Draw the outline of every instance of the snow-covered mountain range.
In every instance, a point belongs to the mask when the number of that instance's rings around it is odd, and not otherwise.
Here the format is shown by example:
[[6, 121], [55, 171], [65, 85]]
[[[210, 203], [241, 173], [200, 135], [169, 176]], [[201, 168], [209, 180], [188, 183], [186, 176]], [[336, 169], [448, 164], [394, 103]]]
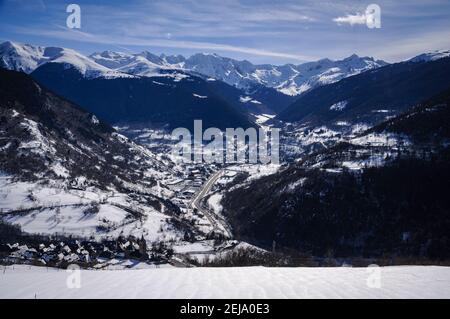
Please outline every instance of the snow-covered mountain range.
[[[210, 80], [220, 80], [241, 89], [250, 89], [256, 85], [261, 85], [275, 89], [287, 95], [296, 96], [308, 91], [316, 87], [336, 82], [344, 78], [387, 65], [387, 62], [369, 57], [361, 57], [355, 54], [341, 60], [322, 59], [297, 65], [292, 64], [278, 65], [264, 64], [256, 65], [246, 60], [242, 61], [207, 53], [198, 53], [187, 58], [181, 55], [156, 55], [146, 51], [134, 54], [110, 51], [99, 52], [86, 56], [71, 49], [55, 47], [44, 47], [8, 41], [0, 44], [0, 65], [8, 69], [30, 73], [43, 64], [50, 62], [63, 63], [74, 66], [85, 76], [91, 78], [97, 77], [110, 78], [140, 76], [152, 77], [161, 75], [178, 78], [186, 77], [186, 72], [204, 76]], [[422, 54], [409, 60], [413, 62], [430, 61], [450, 56], [450, 50], [441, 50]]]
[[184, 77], [186, 72], [204, 76], [208, 79], [220, 80], [241, 89], [249, 89], [257, 85], [261, 85], [275, 89], [285, 94], [293, 96], [300, 94], [318, 86], [335, 82], [343, 78], [386, 65], [386, 62], [368, 57], [361, 57], [354, 55], [342, 60], [334, 61], [327, 59], [297, 65], [289, 64], [278, 66], [269, 64], [255, 65], [247, 61], [240, 61], [213, 54], [199, 53], [187, 58], [180, 55], [156, 55], [146, 51], [134, 54], [106, 51], [85, 56], [71, 49], [52, 47], [44, 47], [7, 41], [0, 45], [0, 65], [8, 69], [30, 73], [40, 66], [49, 62], [62, 63], [73, 66], [88, 78], [100, 77], [109, 78], [139, 76], [144, 76], [148, 77], [164, 75], [174, 77]]
[[223, 57], [213, 54], [196, 54], [185, 60], [183, 67], [190, 70], [218, 79], [240, 88], [245, 88], [250, 87], [255, 83], [274, 88], [285, 94], [295, 96], [321, 85], [332, 83], [346, 77], [360, 73], [364, 71], [386, 65], [386, 62], [368, 57], [361, 57], [353, 55], [343, 60], [333, 61], [329, 59], [323, 59], [318, 61], [305, 63], [300, 65], [288, 64], [279, 66], [267, 64], [259, 65], [254, 65], [247, 61], [239, 61]]
[[162, 69], [178, 69], [203, 75], [213, 79], [219, 80], [239, 88], [247, 89], [251, 88], [256, 84], [274, 88], [283, 93], [292, 96], [300, 94], [318, 86], [335, 82], [343, 78], [360, 73], [364, 71], [386, 65], [386, 62], [368, 57], [361, 57], [354, 55], [342, 60], [334, 61], [327, 59], [297, 65], [289, 64], [278, 66], [269, 64], [255, 65], [248, 61], [240, 61], [214, 54], [199, 53], [187, 58], [179, 55], [175, 56], [169, 56], [163, 55], [157, 56], [148, 52], [144, 52], [137, 54], [128, 54], [107, 51], [93, 54], [89, 57], [99, 64], [121, 72], [137, 75], [147, 76], [157, 73]]
[[[44, 47], [7, 41], [0, 45], [0, 65], [8, 69], [30, 73], [43, 64], [50, 62], [63, 63], [74, 66], [85, 76], [91, 78], [97, 77], [110, 78], [138, 76], [150, 77], [163, 75], [178, 78], [186, 77], [186, 73], [201, 75], [211, 80], [220, 80], [241, 89], [250, 89], [257, 85], [273, 88], [287, 95], [296, 96], [319, 86], [336, 82], [344, 78], [387, 65], [387, 62], [369, 57], [361, 57], [355, 54], [341, 60], [322, 59], [297, 65], [292, 64], [278, 65], [265, 64], [257, 65], [245, 60], [240, 61], [214, 54], [204, 53], [198, 53], [187, 58], [181, 55], [156, 55], [146, 51], [134, 54], [110, 51], [99, 52], [86, 56], [71, 49], [52, 47]], [[450, 56], [450, 51], [436, 51], [416, 56], [409, 61], [416, 62], [434, 60]]]

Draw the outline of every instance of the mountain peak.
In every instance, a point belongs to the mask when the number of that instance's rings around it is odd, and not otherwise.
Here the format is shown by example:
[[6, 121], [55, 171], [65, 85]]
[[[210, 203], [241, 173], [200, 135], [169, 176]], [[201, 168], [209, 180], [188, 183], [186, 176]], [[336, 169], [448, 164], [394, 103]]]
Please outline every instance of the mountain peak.
[[356, 54], [354, 53], [347, 58], [345, 59], [360, 59], [360, 57]]
[[385, 61], [381, 60], [376, 60], [372, 57], [368, 56], [359, 56], [358, 54], [354, 53], [353, 54], [342, 60], [340, 61], [372, 61], [374, 62], [387, 64]]
[[226, 59], [225, 58], [215, 53], [201, 52], [202, 53], [197, 53], [190, 56], [188, 59], [208, 58], [222, 59]]
[[115, 58], [127, 56], [131, 56], [130, 55], [122, 52], [119, 52], [110, 50], [106, 50], [101, 52], [96, 52], [90, 55], [93, 56], [99, 56], [105, 58]]
[[0, 48], [10, 48], [15, 46], [15, 43], [10, 41], [6, 41], [0, 44]]
[[0, 44], [0, 66], [7, 69], [19, 71], [23, 72], [28, 73], [32, 72], [38, 66], [40, 62], [43, 57], [43, 53], [44, 49], [42, 47], [19, 43], [10, 41], [7, 41]]

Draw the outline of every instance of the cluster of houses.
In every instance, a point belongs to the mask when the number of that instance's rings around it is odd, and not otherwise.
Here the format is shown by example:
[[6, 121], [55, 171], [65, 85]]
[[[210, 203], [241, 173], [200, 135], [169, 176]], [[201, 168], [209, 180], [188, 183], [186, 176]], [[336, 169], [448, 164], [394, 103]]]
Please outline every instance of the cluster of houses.
[[137, 238], [131, 236], [127, 238], [121, 237], [115, 240], [105, 240], [101, 242], [91, 241], [83, 241], [76, 239], [69, 239], [41, 242], [35, 240], [31, 240], [25, 244], [13, 243], [15, 244], [0, 244], [0, 261], [4, 264], [31, 264], [65, 268], [68, 264], [77, 264], [85, 268], [92, 267], [104, 260], [114, 259], [132, 259], [151, 262], [162, 262], [170, 258], [173, 253], [171, 250], [161, 246], [152, 246], [148, 248], [146, 241], [143, 237]]

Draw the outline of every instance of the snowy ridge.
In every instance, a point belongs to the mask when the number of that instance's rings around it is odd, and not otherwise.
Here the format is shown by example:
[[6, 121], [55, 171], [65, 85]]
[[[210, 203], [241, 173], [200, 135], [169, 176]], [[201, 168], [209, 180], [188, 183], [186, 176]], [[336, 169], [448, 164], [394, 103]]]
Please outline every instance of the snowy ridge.
[[86, 57], [73, 50], [69, 49], [51, 48], [46, 48], [44, 52], [51, 54], [47, 62], [58, 63], [62, 63], [68, 68], [73, 67], [79, 71], [82, 75], [88, 78], [104, 77], [107, 78], [126, 77], [130, 77], [130, 75], [115, 71], [109, 69], [101, 65], [100, 65]]
[[43, 47], [9, 42], [5, 42], [0, 45], [0, 66], [10, 70], [21, 71], [26, 73], [30, 73], [40, 66], [47, 63], [59, 63], [63, 64], [68, 68], [72, 67], [78, 70], [84, 76], [88, 78], [103, 77], [107, 78], [126, 77], [131, 77], [131, 75], [113, 70], [99, 64], [87, 57], [71, 49], [55, 47]]
[[334, 83], [344, 78], [351, 76], [373, 69], [387, 65], [387, 63], [381, 60], [376, 60], [370, 57], [360, 57], [355, 54], [342, 60], [333, 61], [329, 59], [324, 59], [314, 62], [309, 62], [293, 67], [294, 74], [288, 79], [277, 86], [276, 87], [279, 91], [289, 95], [298, 95], [310, 90], [318, 86]]
[[435, 61], [443, 58], [447, 58], [450, 57], [450, 50], [437, 50], [432, 52], [421, 54], [409, 60], [409, 61], [414, 62], [426, 62]]

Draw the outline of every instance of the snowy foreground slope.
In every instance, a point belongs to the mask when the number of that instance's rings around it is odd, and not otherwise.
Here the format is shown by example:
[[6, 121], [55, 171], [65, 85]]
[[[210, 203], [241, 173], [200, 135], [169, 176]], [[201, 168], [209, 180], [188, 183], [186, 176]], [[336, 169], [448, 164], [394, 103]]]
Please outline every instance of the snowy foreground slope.
[[64, 271], [50, 268], [15, 265], [1, 270], [0, 277], [0, 298], [208, 298], [450, 298], [450, 267], [424, 266], [403, 266], [376, 268], [380, 273], [379, 288], [371, 288], [377, 285], [377, 280], [373, 280], [374, 268], [274, 268], [254, 267], [232, 268], [170, 268], [105, 271], [81, 270], [81, 288], [67, 288], [67, 282], [75, 274]]

